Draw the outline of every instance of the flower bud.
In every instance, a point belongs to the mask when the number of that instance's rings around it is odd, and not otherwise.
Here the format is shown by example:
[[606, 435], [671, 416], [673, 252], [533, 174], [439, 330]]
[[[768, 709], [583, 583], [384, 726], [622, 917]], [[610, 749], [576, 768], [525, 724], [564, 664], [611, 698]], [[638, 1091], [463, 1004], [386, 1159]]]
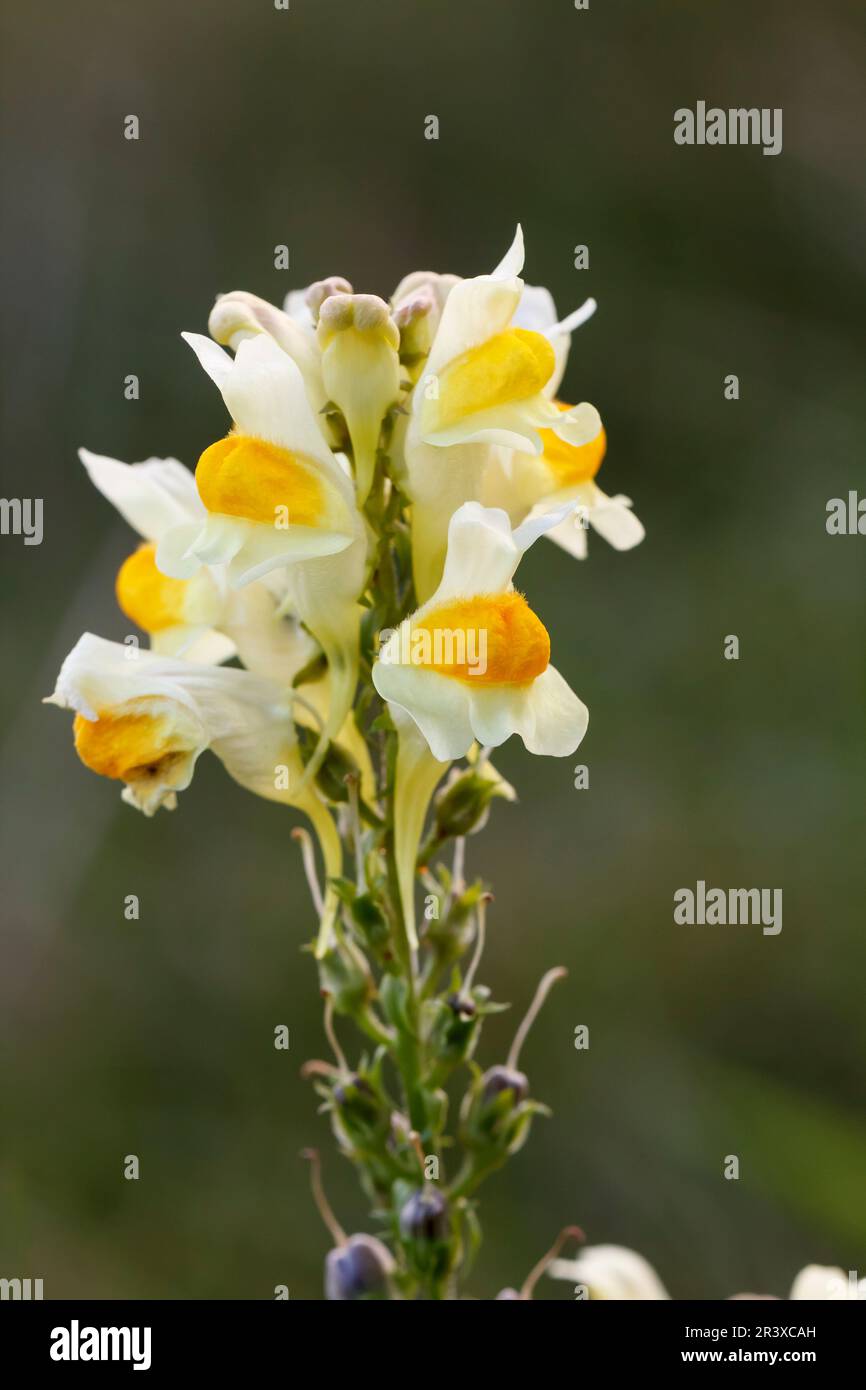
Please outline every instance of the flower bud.
[[[428, 330], [432, 339], [437, 330], [445, 303], [451, 291], [460, 281], [460, 277], [452, 274], [439, 274], [427, 271], [410, 272], [400, 283], [391, 298], [395, 317], [400, 322], [398, 315], [409, 305], [417, 305], [425, 302], [429, 307], [425, 316], [428, 321]], [[407, 309], [407, 314], [410, 318], [413, 310]]]
[[410, 369], [422, 363], [429, 353], [435, 331], [436, 317], [435, 299], [429, 289], [422, 289], [407, 297], [394, 312], [394, 320], [400, 332], [400, 348], [399, 353], [401, 362]]
[[402, 1236], [408, 1240], [421, 1241], [441, 1241], [447, 1238], [449, 1229], [448, 1207], [446, 1199], [438, 1188], [431, 1184], [427, 1184], [409, 1197], [401, 1209], [399, 1216], [399, 1225]]
[[481, 1168], [499, 1166], [511, 1154], [517, 1152], [526, 1139], [533, 1114], [542, 1108], [528, 1100], [529, 1082], [524, 1074], [511, 1067], [498, 1065], [488, 1070], [469, 1093], [464, 1103], [462, 1140], [466, 1148], [473, 1151]]
[[518, 798], [515, 790], [495, 769], [488, 760], [462, 771], [454, 770], [434, 800], [434, 813], [437, 839], [441, 841], [479, 831], [486, 824], [492, 799], [497, 796], [513, 802]]
[[456, 1251], [451, 1238], [451, 1226], [447, 1201], [435, 1184], [427, 1182], [424, 1187], [412, 1193], [399, 1209], [399, 1227], [403, 1251], [410, 1269], [425, 1279], [440, 1280], [446, 1276], [452, 1264]]
[[499, 1096], [509, 1091], [513, 1093], [513, 1104], [519, 1104], [528, 1097], [529, 1089], [529, 1082], [527, 1077], [519, 1071], [505, 1066], [498, 1065], [489, 1069], [482, 1078], [481, 1103], [486, 1106], [497, 1100]]
[[400, 392], [400, 369], [397, 351], [401, 338], [387, 304], [376, 296], [335, 293], [325, 298], [320, 307], [317, 334], [322, 356], [322, 370], [325, 389], [330, 399], [343, 414], [352, 444], [358, 503], [363, 506], [372, 485], [380, 434], [385, 413], [397, 402]]
[[318, 323], [321, 307], [325, 300], [336, 294], [352, 295], [352, 286], [348, 281], [338, 276], [331, 276], [310, 285], [304, 294], [304, 298], [311, 315], [314, 324]]
[[395, 1267], [393, 1257], [381, 1241], [365, 1234], [355, 1234], [327, 1254], [325, 1265], [325, 1294], [328, 1301], [348, 1301], [386, 1299], [390, 1297], [389, 1279]]
[[374, 984], [366, 961], [360, 950], [347, 938], [326, 953], [319, 961], [320, 984], [322, 992], [332, 998], [334, 1008], [338, 1014], [357, 1015], [369, 1001], [374, 991]]
[[456, 1067], [471, 1057], [478, 1039], [480, 1028], [480, 1015], [474, 999], [468, 994], [452, 994], [443, 1002], [439, 1003], [430, 1029], [428, 1044], [430, 1054], [435, 1060], [436, 1065], [433, 1075], [433, 1084], [442, 1085]]
[[357, 1147], [368, 1149], [377, 1146], [384, 1138], [389, 1128], [389, 1115], [372, 1085], [360, 1074], [350, 1074], [337, 1083], [332, 1090], [334, 1128], [343, 1147], [350, 1151]]

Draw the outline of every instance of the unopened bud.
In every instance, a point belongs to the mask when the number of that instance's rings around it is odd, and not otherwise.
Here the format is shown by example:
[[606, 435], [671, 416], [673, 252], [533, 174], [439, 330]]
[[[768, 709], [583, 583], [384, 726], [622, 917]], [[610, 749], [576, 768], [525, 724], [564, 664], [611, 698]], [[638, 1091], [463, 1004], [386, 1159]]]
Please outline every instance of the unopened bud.
[[435, 798], [434, 811], [437, 838], [441, 841], [451, 837], [458, 837], [481, 830], [488, 820], [490, 803], [495, 796], [514, 802], [517, 796], [515, 790], [495, 769], [489, 761], [462, 770], [454, 770]]
[[331, 949], [319, 960], [319, 973], [322, 992], [332, 998], [335, 1011], [340, 1014], [357, 1015], [369, 1001], [374, 991], [374, 985], [366, 960], [360, 950], [348, 939], [344, 939], [339, 946]]
[[431, 1184], [427, 1184], [408, 1199], [400, 1210], [399, 1223], [401, 1233], [407, 1240], [440, 1241], [447, 1238], [449, 1226], [447, 1201], [438, 1188]]
[[386, 1299], [390, 1296], [389, 1279], [396, 1265], [391, 1254], [381, 1241], [366, 1234], [355, 1234], [327, 1254], [325, 1265], [325, 1293], [328, 1301], [348, 1301]]
[[304, 294], [304, 298], [315, 325], [318, 321], [321, 307], [325, 300], [335, 295], [352, 295], [352, 286], [348, 281], [339, 276], [331, 276], [310, 285]]
[[431, 291], [425, 288], [406, 298], [394, 311], [394, 320], [400, 332], [400, 358], [403, 363], [411, 366], [428, 355], [435, 333], [436, 319], [436, 303]]
[[325, 299], [320, 307], [317, 334], [320, 348], [324, 386], [329, 398], [342, 412], [351, 440], [358, 503], [363, 506], [372, 485], [383, 419], [400, 395], [399, 332], [387, 304], [376, 296], [335, 293]]
[[529, 1093], [529, 1080], [521, 1071], [499, 1065], [489, 1069], [482, 1079], [481, 1102], [484, 1106], [490, 1104], [506, 1092], [513, 1092], [513, 1105], [519, 1104], [526, 1099]]
[[480, 1018], [475, 1001], [469, 994], [451, 994], [445, 1002], [439, 1004], [429, 1032], [429, 1053], [435, 1060], [433, 1084], [442, 1085], [457, 1066], [468, 1060], [473, 1054], [480, 1032]]

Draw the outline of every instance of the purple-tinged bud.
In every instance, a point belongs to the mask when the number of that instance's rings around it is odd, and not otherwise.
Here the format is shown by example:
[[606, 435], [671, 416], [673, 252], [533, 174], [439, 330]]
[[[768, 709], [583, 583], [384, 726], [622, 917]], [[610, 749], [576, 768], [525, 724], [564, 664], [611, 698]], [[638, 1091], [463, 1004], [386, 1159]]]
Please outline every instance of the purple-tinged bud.
[[510, 1300], [525, 1301], [522, 1294], [513, 1288], [508, 1287], [501, 1290], [496, 1296], [496, 1301]]
[[481, 1099], [482, 1104], [488, 1104], [496, 1100], [498, 1096], [508, 1091], [513, 1092], [514, 1104], [519, 1104], [526, 1099], [529, 1093], [529, 1081], [525, 1074], [513, 1068], [498, 1065], [489, 1069], [482, 1078]]
[[390, 1295], [389, 1278], [395, 1267], [393, 1257], [381, 1241], [365, 1234], [355, 1234], [327, 1254], [325, 1265], [325, 1294], [328, 1301], [345, 1301], [387, 1299]]
[[470, 995], [453, 993], [447, 997], [446, 1004], [457, 1017], [464, 1020], [474, 1018], [477, 1012], [477, 1005]]
[[446, 1239], [449, 1231], [448, 1204], [440, 1190], [432, 1184], [427, 1184], [409, 1198], [402, 1207], [399, 1216], [400, 1233], [407, 1239], [421, 1241], [440, 1241]]

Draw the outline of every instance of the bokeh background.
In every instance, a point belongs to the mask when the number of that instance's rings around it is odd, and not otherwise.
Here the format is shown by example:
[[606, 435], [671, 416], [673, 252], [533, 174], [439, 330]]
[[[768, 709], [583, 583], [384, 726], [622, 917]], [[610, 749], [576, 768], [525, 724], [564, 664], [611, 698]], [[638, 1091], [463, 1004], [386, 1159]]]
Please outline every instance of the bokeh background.
[[[3, 495], [45, 498], [44, 544], [2, 537], [0, 733], [3, 934], [0, 961], [0, 1275], [44, 1277], [46, 1297], [267, 1298], [284, 1282], [294, 1298], [319, 1297], [326, 1238], [309, 1200], [300, 1147], [320, 1144], [331, 1198], [349, 1230], [369, 1224], [351, 1169], [335, 1153], [299, 1064], [325, 1050], [312, 964], [300, 950], [313, 925], [286, 812], [241, 793], [207, 757], [176, 813], [145, 822], [75, 760], [67, 717], [38, 703], [82, 629], [121, 639], [129, 627], [113, 604], [113, 576], [132, 539], [76, 462], [78, 444], [128, 460], [171, 453], [190, 463], [225, 428], [222, 402], [177, 335], [203, 329], [215, 293], [242, 286], [271, 299], [331, 272], [384, 296], [414, 267], [478, 274], [492, 268], [523, 221], [529, 281], [549, 285], [563, 313], [593, 293], [601, 310], [574, 342], [564, 395], [598, 403], [612, 441], [601, 482], [634, 498], [649, 538], [624, 557], [596, 541], [584, 566], [542, 544], [527, 558], [520, 581], [553, 634], [556, 662], [590, 707], [589, 791], [573, 790], [573, 760], [532, 760], [516, 742], [496, 759], [522, 794], [470, 847], [469, 864], [496, 889], [484, 975], [499, 996], [522, 1008], [545, 967], [569, 966], [523, 1056], [537, 1094], [554, 1108], [522, 1153], [484, 1188], [485, 1242], [472, 1287], [483, 1298], [521, 1279], [563, 1223], [643, 1251], [676, 1297], [718, 1298], [745, 1288], [782, 1294], [807, 1261], [866, 1266], [864, 1066], [864, 539], [825, 534], [825, 502], [863, 485], [866, 282], [863, 257], [866, 16], [861, 3], [599, 0], [577, 13], [570, 0], [292, 1], [288, 12], [238, 0], [4, 8]], [[673, 111], [696, 103], [784, 108], [784, 153], [674, 146]], [[673, 892], [696, 882], [784, 889], [784, 931], [674, 926]], [[489, 1023], [482, 1061], [502, 1060], [514, 1014]], [[140, 1155], [141, 1181], [122, 1180], [125, 1154]], [[123, 920], [125, 894], [141, 896], [141, 921]], [[292, 1030], [288, 1055], [271, 1046], [278, 1022]], [[291, 272], [273, 269], [275, 244], [290, 246]], [[740, 1181], [722, 1179], [724, 1155], [740, 1156]], [[124, 401], [125, 374], [141, 377], [140, 401]], [[589, 244], [590, 270], [573, 269], [575, 244]], [[127, 113], [142, 122], [137, 144], [122, 138]], [[740, 636], [740, 661], [722, 659], [728, 633]], [[425, 115], [439, 115], [440, 141], [423, 139]], [[578, 1023], [590, 1026], [590, 1051], [572, 1047]], [[740, 376], [740, 401], [722, 397], [729, 372]], [[571, 1297], [568, 1287], [546, 1283], [540, 1297]]]

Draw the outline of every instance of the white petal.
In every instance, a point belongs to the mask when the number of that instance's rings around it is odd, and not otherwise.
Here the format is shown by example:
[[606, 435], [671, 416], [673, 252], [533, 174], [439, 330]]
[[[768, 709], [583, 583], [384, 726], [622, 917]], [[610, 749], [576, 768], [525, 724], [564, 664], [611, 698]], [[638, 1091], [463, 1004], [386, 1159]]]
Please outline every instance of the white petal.
[[617, 551], [626, 551], [639, 544], [645, 538], [645, 530], [642, 524], [632, 511], [629, 500], [621, 497], [608, 497], [596, 487], [596, 498], [588, 513], [588, 519], [593, 528]]
[[470, 721], [470, 703], [468, 693], [462, 683], [427, 669], [380, 660], [373, 667], [372, 677], [377, 690], [384, 699], [401, 707], [415, 722], [427, 741], [434, 758], [442, 763], [464, 756], [472, 744], [474, 737]]
[[85, 449], [79, 449], [79, 456], [96, 488], [112, 503], [127, 523], [148, 541], [158, 541], [172, 527], [192, 521], [204, 515], [204, 507], [197, 493], [194, 474], [175, 459], [151, 459], [130, 465], [109, 457], [97, 455]]
[[866, 1280], [860, 1293], [856, 1282], [852, 1285], [844, 1271], [837, 1267], [824, 1267], [812, 1264], [806, 1267], [796, 1276], [789, 1296], [791, 1300], [804, 1301], [846, 1300], [866, 1296]]
[[293, 616], [278, 616], [279, 601], [264, 583], [253, 583], [229, 595], [221, 626], [227, 640], [231, 638], [244, 667], [256, 674], [263, 675], [290, 686], [298, 673], [311, 662], [319, 650], [318, 645]]
[[208, 338], [189, 334], [184, 335], [208, 372], [220, 387], [227, 407], [240, 433], [257, 437], [317, 462], [348, 503], [352, 488], [327, 446], [309, 403], [302, 374], [297, 365], [268, 334], [262, 333], [240, 343], [234, 361]]
[[458, 597], [504, 592], [510, 585], [523, 554], [542, 534], [558, 525], [574, 507], [569, 501], [555, 509], [540, 509], [513, 532], [505, 510], [486, 507], [473, 501], [465, 503], [454, 513], [449, 524], [447, 552], [442, 580], [432, 598], [418, 612], [426, 611], [430, 606]]
[[315, 334], [315, 324], [307, 300], [307, 288], [290, 290], [286, 295], [283, 304], [283, 309], [287, 316], [295, 322], [303, 331], [311, 336]]
[[523, 269], [525, 257], [524, 239], [521, 225], [518, 223], [515, 232], [513, 242], [503, 258], [492, 273], [492, 278], [501, 279], [507, 279], [520, 275]]
[[602, 431], [602, 422], [599, 413], [595, 407], [585, 401], [564, 412], [557, 412], [557, 418], [551, 422], [551, 427], [557, 435], [571, 445], [579, 447], [593, 441]]
[[233, 367], [233, 359], [225, 350], [205, 335], [183, 332], [181, 336], [193, 350], [206, 373], [221, 391], [229, 378]]
[[563, 319], [543, 331], [551, 338], [556, 336], [570, 334], [587, 322], [593, 316], [597, 309], [597, 301], [590, 296], [582, 304]]
[[588, 552], [586, 527], [580, 523], [580, 519], [573, 515], [562, 522], [547, 533], [548, 538], [574, 557], [581, 560], [586, 558]]
[[162, 655], [210, 665], [220, 665], [236, 656], [236, 644], [229, 638], [211, 628], [196, 626], [174, 626], [160, 631], [151, 635], [151, 650]]
[[514, 707], [514, 732], [520, 736], [529, 752], [534, 754], [561, 757], [571, 755], [580, 744], [587, 730], [589, 719], [588, 709], [553, 666], [549, 666], [528, 688], [523, 701]]
[[575, 502], [569, 498], [562, 500], [558, 498], [536, 508], [513, 532], [514, 541], [523, 555], [541, 536], [554, 530], [568, 519], [575, 510]]
[[201, 568], [202, 560], [192, 552], [191, 548], [202, 534], [204, 528], [202, 522], [194, 522], [174, 527], [163, 535], [157, 546], [156, 559], [157, 568], [163, 573], [176, 579], [189, 579]]
[[[228, 575], [231, 588], [238, 589], [262, 578], [273, 570], [295, 563], [342, 553], [352, 545], [354, 538], [343, 532], [329, 531], [316, 527], [290, 526], [284, 530], [260, 523], [249, 523], [249, 528], [242, 543], [229, 561]], [[208, 563], [216, 563], [216, 559], [209, 559]]]
[[545, 334], [557, 323], [557, 313], [554, 300], [549, 290], [545, 287], [524, 284], [521, 298], [513, 318], [513, 326]]
[[614, 1244], [583, 1248], [575, 1260], [561, 1259], [553, 1260], [547, 1269], [550, 1276], [586, 1286], [592, 1299], [662, 1301], [670, 1297], [651, 1266], [640, 1254]]
[[329, 473], [338, 473], [339, 469], [324, 441], [307, 399], [303, 377], [297, 365], [268, 336], [263, 336], [240, 343], [232, 373], [223, 390], [226, 404], [242, 433], [258, 436], [290, 451], [317, 460]]
[[448, 546], [442, 579], [430, 603], [438, 603], [454, 598], [486, 593], [499, 593], [508, 588], [523, 552], [515, 543], [507, 512], [496, 508], [486, 508], [477, 502], [471, 501], [463, 504], [452, 516], [448, 531]]

